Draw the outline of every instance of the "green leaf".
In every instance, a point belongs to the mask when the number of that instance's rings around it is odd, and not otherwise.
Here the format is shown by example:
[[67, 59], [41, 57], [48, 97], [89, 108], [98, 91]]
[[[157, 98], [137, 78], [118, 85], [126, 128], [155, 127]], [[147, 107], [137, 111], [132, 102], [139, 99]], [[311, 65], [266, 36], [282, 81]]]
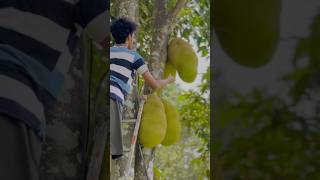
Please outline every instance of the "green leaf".
[[156, 180], [162, 180], [163, 178], [161, 171], [157, 168], [159, 167], [153, 166], [153, 171], [154, 175], [153, 179]]

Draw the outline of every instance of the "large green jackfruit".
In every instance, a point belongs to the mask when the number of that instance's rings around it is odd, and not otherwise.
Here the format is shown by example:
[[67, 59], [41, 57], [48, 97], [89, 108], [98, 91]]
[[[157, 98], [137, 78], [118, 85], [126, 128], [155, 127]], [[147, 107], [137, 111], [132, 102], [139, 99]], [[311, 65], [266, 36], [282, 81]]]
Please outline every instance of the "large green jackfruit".
[[170, 75], [175, 78], [176, 76], [176, 71], [177, 71], [175, 67], [169, 62], [167, 62], [164, 69], [164, 78], [166, 78]]
[[170, 41], [170, 43], [168, 49], [168, 61], [176, 68], [181, 79], [186, 82], [193, 82], [195, 79], [197, 74], [198, 58], [196, 54], [191, 45], [184, 40], [180, 38], [175, 38]]
[[279, 35], [279, 23], [281, 8], [281, 0], [215, 0], [213, 5], [215, 8], [213, 11], [213, 25], [218, 37], [219, 42], [224, 50], [233, 60], [239, 64], [254, 68], [263, 66], [270, 61], [277, 44]]
[[161, 144], [167, 146], [172, 145], [178, 142], [180, 138], [181, 129], [181, 125], [179, 119], [178, 111], [177, 110], [169, 101], [165, 100], [163, 100], [163, 104], [164, 104], [167, 122], [167, 128], [165, 137]]
[[166, 133], [167, 123], [165, 111], [164, 106], [160, 98], [155, 94], [150, 94], [152, 95], [148, 95], [147, 100], [145, 103], [144, 108], [142, 113], [142, 117], [140, 126], [139, 137], [140, 143], [145, 147], [151, 148], [154, 147], [162, 142], [164, 138]]
[[197, 63], [198, 63], [196, 59], [189, 59], [191, 60], [187, 63], [183, 63], [177, 68], [178, 70], [179, 77], [184, 81], [190, 83], [194, 81], [197, 75]]

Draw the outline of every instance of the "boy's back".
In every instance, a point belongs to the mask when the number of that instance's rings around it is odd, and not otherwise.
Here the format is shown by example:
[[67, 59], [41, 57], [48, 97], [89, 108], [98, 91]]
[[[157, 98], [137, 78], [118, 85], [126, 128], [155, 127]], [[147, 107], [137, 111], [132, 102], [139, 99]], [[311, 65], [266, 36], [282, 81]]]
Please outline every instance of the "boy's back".
[[115, 46], [110, 48], [110, 98], [111, 98], [122, 103], [123, 103], [125, 97], [129, 92], [131, 88], [131, 84], [134, 76], [135, 71], [136, 71], [141, 75], [147, 71], [148, 71], [148, 68], [143, 59], [136, 51], [132, 51], [124, 47], [119, 46]]

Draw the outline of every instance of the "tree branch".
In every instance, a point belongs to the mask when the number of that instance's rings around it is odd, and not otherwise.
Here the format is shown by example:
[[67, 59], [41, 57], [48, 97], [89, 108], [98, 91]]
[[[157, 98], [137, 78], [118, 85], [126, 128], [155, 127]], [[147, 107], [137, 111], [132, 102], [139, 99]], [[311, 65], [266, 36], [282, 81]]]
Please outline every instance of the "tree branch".
[[171, 21], [176, 18], [179, 13], [181, 10], [185, 5], [187, 1], [188, 0], [178, 0], [175, 6], [168, 14], [168, 20]]
[[162, 24], [164, 24], [166, 19], [162, 18], [166, 16], [165, 0], [155, 0], [154, 4], [154, 8], [155, 7], [153, 16], [155, 17], [154, 22], [154, 27], [155, 29], [159, 28]]

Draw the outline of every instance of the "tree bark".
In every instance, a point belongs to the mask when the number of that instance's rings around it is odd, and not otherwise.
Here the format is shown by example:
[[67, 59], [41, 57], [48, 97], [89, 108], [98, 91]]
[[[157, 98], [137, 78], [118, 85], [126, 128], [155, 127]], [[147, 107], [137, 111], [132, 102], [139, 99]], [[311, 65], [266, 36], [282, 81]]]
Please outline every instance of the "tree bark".
[[[154, 19], [153, 30], [152, 43], [151, 47], [150, 58], [148, 66], [151, 73], [156, 79], [162, 78], [163, 71], [166, 60], [167, 54], [168, 33], [167, 22], [167, 15], [165, 7], [166, 0], [156, 0], [154, 5], [155, 9], [154, 13], [155, 21]], [[141, 156], [139, 151], [136, 151], [136, 162], [135, 167], [136, 171], [135, 175], [135, 179], [140, 180], [144, 180], [153, 179], [153, 170], [154, 154], [155, 148], [151, 149], [143, 148], [142, 151], [143, 156]], [[144, 94], [150, 94], [152, 90], [150, 87], [146, 86]], [[147, 176], [145, 175], [147, 171]]]
[[83, 141], [82, 133], [85, 127], [84, 123], [87, 117], [86, 108], [87, 101], [86, 97], [86, 82], [84, 77], [86, 77], [86, 63], [88, 59], [83, 43], [82, 47], [78, 48], [72, 61], [67, 75], [65, 78], [65, 85], [62, 94], [59, 98], [57, 103], [50, 112], [46, 112], [47, 122], [47, 134], [45, 142], [43, 143], [40, 172], [40, 179], [49, 180], [62, 180], [60, 179], [76, 180], [83, 179], [85, 172], [84, 156], [85, 142]]
[[[151, 50], [150, 55], [151, 53], [149, 64], [148, 63], [149, 69], [153, 76], [157, 79], [161, 79], [163, 76], [163, 72], [165, 64], [167, 60], [167, 47], [169, 38], [169, 34], [170, 34], [172, 30], [172, 26], [178, 14], [185, 4], [187, 0], [178, 0], [176, 6], [169, 13], [165, 7], [166, 5], [166, 0], [155, 0], [154, 7], [155, 7], [154, 14], [153, 32]], [[155, 151], [155, 148], [151, 149], [144, 148], [142, 151], [143, 153], [143, 157], [139, 154], [136, 155], [136, 165], [135, 167], [136, 171], [135, 175], [135, 179], [142, 180], [153, 179], [153, 167]], [[145, 95], [151, 93], [151, 88], [146, 86]], [[146, 171], [148, 172], [148, 177], [144, 176]], [[137, 154], [140, 151], [136, 151]]]
[[[131, 143], [131, 138], [133, 134], [135, 123], [126, 123], [122, 122], [122, 128], [124, 151], [124, 156], [118, 160], [113, 160], [111, 166], [111, 180], [116, 180], [124, 178], [126, 165], [128, 160], [128, 156]], [[134, 80], [134, 85], [130, 93], [128, 95], [124, 103], [124, 113], [123, 120], [132, 119], [136, 119], [138, 110], [138, 93], [137, 88], [135, 84], [137, 84], [137, 75]], [[113, 7], [118, 9], [118, 13], [117, 17], [125, 17], [130, 19], [134, 21], [134, 22], [138, 22], [138, 0], [119, 0], [114, 4], [119, 6], [117, 7]], [[133, 161], [131, 171], [130, 169], [132, 179], [133, 179], [134, 167], [134, 161]], [[136, 158], [133, 156], [133, 160]], [[134, 36], [137, 37], [137, 34]]]
[[[185, 0], [178, 0], [177, 5], [171, 12], [167, 13], [165, 6], [166, 0], [156, 0], [155, 5], [154, 18], [155, 16], [153, 31], [151, 50], [151, 54], [149, 62], [149, 69], [152, 74], [158, 79], [162, 78], [163, 71], [165, 63], [167, 59], [167, 53], [168, 35], [171, 30], [171, 26], [177, 15], [186, 2]], [[135, 159], [134, 168], [132, 168], [132, 172], [134, 172], [134, 179], [139, 180], [149, 179], [153, 179], [153, 169], [154, 153], [154, 149], [143, 149], [143, 158], [140, 154], [139, 148], [140, 147], [136, 146]], [[138, 0], [119, 0], [114, 3], [117, 7], [118, 17], [122, 17], [122, 16], [130, 18], [136, 22], [138, 22]], [[137, 89], [138, 88], [134, 87], [132, 92], [129, 94], [125, 103], [125, 112], [124, 119], [136, 119], [139, 105], [138, 104], [138, 98]], [[112, 164], [112, 174], [111, 179], [121, 179], [124, 175], [125, 165], [127, 161], [127, 157], [128, 153], [125, 153], [125, 157], [120, 160], [114, 161]], [[133, 133], [134, 124], [127, 124], [123, 127], [124, 149], [129, 149], [130, 145], [130, 141]], [[150, 87], [146, 87], [144, 93], [145, 94], [149, 94], [151, 91]], [[148, 172], [148, 178], [146, 175], [146, 167]]]

